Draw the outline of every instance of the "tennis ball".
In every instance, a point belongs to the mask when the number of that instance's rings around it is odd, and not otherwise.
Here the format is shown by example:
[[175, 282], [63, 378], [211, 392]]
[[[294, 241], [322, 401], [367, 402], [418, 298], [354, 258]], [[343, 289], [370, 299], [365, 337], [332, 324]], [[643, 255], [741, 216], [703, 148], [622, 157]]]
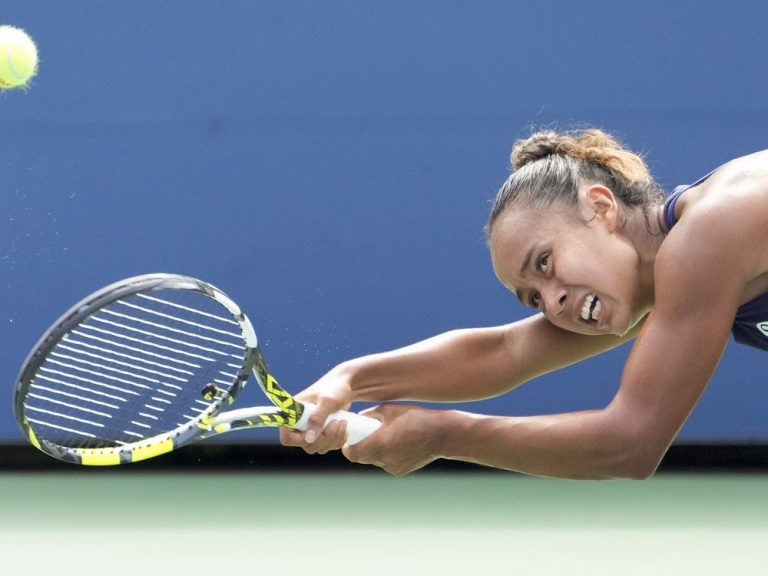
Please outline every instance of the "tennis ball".
[[8, 25], [0, 25], [0, 89], [5, 89], [19, 87], [25, 87], [37, 71], [38, 57], [36, 45], [24, 30]]

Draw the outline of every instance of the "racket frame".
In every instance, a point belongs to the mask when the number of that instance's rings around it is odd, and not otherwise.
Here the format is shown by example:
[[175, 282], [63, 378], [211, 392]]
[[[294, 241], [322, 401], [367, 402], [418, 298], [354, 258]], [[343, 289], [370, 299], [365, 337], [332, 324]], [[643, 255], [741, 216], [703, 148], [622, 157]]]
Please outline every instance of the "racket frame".
[[[25, 436], [35, 447], [55, 458], [72, 463], [97, 466], [123, 464], [148, 459], [171, 451], [193, 441], [241, 427], [268, 426], [295, 426], [305, 424], [303, 405], [280, 387], [269, 371], [260, 349], [252, 324], [236, 303], [220, 290], [209, 284], [194, 278], [173, 274], [156, 273], [132, 277], [111, 284], [91, 294], [70, 308], [45, 332], [27, 356], [17, 379], [14, 391], [14, 411], [18, 425]], [[245, 344], [243, 364], [229, 391], [221, 391], [210, 399], [211, 404], [196, 417], [172, 430], [125, 445], [94, 448], [82, 448], [61, 446], [38, 436], [30, 422], [24, 416], [24, 403], [27, 391], [48, 355], [73, 328], [104, 307], [133, 294], [166, 289], [178, 289], [196, 291], [214, 299], [228, 310], [240, 326]], [[223, 408], [233, 403], [251, 375], [254, 375], [260, 387], [275, 406], [227, 412], [220, 422], [216, 419]]]

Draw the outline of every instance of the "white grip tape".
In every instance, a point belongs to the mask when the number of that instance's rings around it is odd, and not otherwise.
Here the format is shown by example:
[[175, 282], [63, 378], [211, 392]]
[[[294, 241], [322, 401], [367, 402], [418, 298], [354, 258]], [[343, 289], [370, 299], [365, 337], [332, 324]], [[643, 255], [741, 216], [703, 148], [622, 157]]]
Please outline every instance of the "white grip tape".
[[[351, 412], [342, 410], [331, 414], [326, 421], [326, 425], [330, 422], [337, 420], [345, 420], [347, 423], [347, 444], [352, 445], [356, 444], [363, 440], [378, 429], [381, 425], [380, 421], [375, 419]], [[306, 429], [309, 418], [313, 414], [317, 407], [313, 404], [308, 402], [302, 402], [304, 409], [301, 419], [297, 423], [294, 428], [302, 431]]]

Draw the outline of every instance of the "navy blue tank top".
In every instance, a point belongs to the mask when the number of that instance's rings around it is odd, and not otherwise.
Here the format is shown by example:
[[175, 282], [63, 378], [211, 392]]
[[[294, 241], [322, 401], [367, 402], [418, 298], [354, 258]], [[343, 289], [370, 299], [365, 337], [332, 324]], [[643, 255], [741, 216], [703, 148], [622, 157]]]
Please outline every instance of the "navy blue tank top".
[[[763, 350], [768, 351], [768, 292], [744, 304], [738, 308], [732, 330], [735, 341], [750, 346]], [[676, 187], [666, 199], [663, 206], [663, 216], [666, 227], [669, 231], [676, 224], [675, 207], [678, 199], [685, 191], [699, 184], [708, 178], [709, 174], [693, 184]]]

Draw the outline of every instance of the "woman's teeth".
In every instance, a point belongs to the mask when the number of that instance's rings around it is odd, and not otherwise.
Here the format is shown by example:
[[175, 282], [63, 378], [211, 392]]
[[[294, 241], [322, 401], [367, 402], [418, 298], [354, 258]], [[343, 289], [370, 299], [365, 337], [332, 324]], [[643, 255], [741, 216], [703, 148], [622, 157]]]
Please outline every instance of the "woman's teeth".
[[598, 318], [602, 307], [601, 303], [596, 295], [592, 294], [587, 296], [581, 310], [581, 318], [586, 321], [595, 320]]

